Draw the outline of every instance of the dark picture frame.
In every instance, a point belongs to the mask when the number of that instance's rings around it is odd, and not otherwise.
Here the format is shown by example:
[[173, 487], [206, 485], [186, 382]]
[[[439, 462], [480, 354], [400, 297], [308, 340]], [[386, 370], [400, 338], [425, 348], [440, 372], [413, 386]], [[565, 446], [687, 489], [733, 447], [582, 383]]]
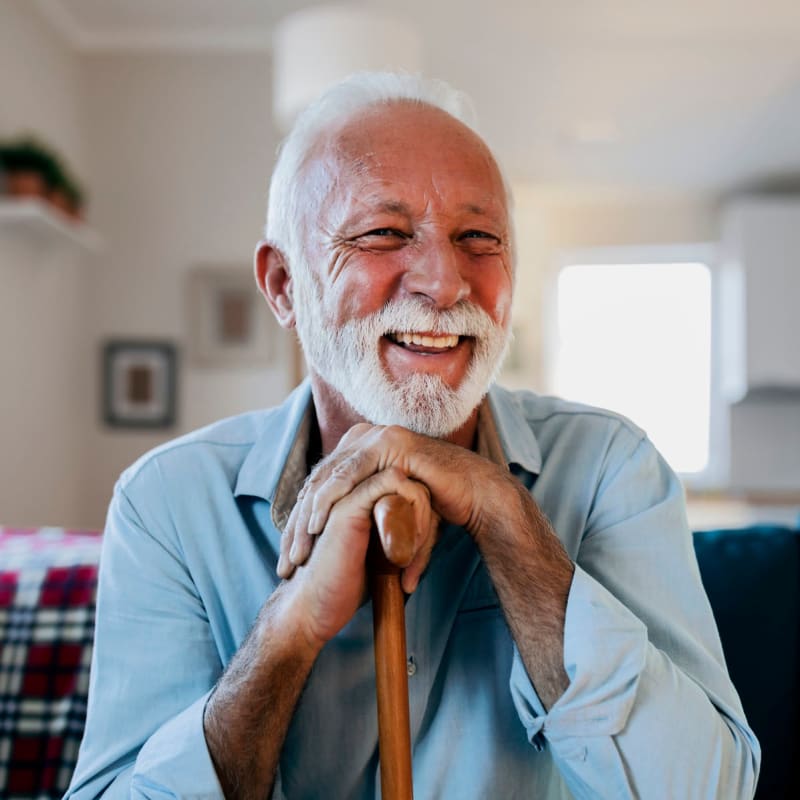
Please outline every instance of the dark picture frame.
[[173, 343], [166, 341], [140, 340], [112, 340], [105, 343], [103, 349], [103, 419], [108, 426], [123, 428], [152, 429], [171, 427], [175, 422], [177, 352]]
[[251, 267], [246, 264], [225, 265], [196, 265], [187, 271], [186, 285], [188, 328], [187, 346], [189, 360], [193, 366], [219, 368], [262, 368], [276, 365], [283, 356], [287, 335], [281, 328], [259, 294]]

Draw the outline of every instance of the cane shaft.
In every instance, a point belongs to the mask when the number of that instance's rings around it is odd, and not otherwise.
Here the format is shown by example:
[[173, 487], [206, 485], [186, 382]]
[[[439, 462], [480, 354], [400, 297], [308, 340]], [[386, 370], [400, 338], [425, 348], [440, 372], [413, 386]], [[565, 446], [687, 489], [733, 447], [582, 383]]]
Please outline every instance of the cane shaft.
[[[404, 603], [404, 596], [400, 581], [400, 569], [386, 558], [377, 533], [373, 533], [373, 540], [370, 552], [370, 587], [373, 605], [373, 615], [381, 786], [382, 800], [412, 800], [413, 796]], [[413, 534], [413, 520], [410, 507], [401, 497], [382, 498], [375, 510], [376, 523], [383, 534], [388, 533], [396, 541]]]

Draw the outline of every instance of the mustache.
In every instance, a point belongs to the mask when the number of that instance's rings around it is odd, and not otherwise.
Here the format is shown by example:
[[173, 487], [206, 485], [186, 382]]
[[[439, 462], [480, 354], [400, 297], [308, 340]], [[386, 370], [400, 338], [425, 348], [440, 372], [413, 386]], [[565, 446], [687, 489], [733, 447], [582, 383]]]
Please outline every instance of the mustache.
[[404, 298], [390, 301], [382, 308], [362, 320], [378, 335], [382, 335], [406, 332], [423, 332], [435, 334], [452, 334], [480, 338], [497, 331], [499, 327], [482, 308], [466, 300], [460, 300], [452, 307], [445, 309], [437, 309], [422, 301], [409, 298]]

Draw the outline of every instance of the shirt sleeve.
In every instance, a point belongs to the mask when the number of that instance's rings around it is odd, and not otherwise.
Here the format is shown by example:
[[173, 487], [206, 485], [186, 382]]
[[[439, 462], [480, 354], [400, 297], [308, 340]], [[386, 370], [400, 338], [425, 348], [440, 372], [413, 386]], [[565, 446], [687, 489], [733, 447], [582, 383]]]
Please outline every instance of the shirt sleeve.
[[118, 484], [109, 510], [99, 574], [97, 615], [86, 725], [76, 768], [65, 800], [96, 798], [192, 798], [196, 800], [222, 800], [223, 796], [205, 741], [202, 718], [205, 702], [222, 669], [203, 605], [181, 557], [179, 544], [165, 513], [163, 528], [146, 527], [122, 487]]
[[728, 676], [711, 609], [701, 583], [679, 481], [647, 439], [641, 439], [632, 450], [611, 459], [600, 484], [578, 553], [566, 611], [564, 641], [564, 665], [570, 684], [548, 713], [542, 706], [516, 647], [510, 683], [513, 702], [531, 743], [541, 749], [544, 741], [575, 797], [752, 798], [760, 761], [759, 745], [745, 719], [741, 704]]

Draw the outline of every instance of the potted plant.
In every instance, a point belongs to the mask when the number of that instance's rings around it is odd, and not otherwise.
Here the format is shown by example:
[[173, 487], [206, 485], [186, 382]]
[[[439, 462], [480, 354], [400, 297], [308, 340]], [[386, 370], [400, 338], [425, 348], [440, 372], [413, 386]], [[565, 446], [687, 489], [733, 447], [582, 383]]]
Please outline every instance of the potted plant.
[[0, 143], [0, 192], [15, 197], [34, 197], [44, 199], [51, 205], [76, 220], [81, 219], [84, 202], [84, 193], [80, 186], [56, 154], [31, 136]]
[[0, 168], [5, 176], [5, 194], [17, 197], [37, 197], [46, 198], [54, 179], [60, 168], [53, 154], [33, 138], [25, 138], [0, 144]]
[[66, 170], [61, 163], [56, 162], [57, 169], [51, 177], [50, 188], [47, 195], [48, 201], [55, 207], [70, 217], [76, 220], [81, 220], [84, 203], [84, 194], [82, 189], [71, 173]]

